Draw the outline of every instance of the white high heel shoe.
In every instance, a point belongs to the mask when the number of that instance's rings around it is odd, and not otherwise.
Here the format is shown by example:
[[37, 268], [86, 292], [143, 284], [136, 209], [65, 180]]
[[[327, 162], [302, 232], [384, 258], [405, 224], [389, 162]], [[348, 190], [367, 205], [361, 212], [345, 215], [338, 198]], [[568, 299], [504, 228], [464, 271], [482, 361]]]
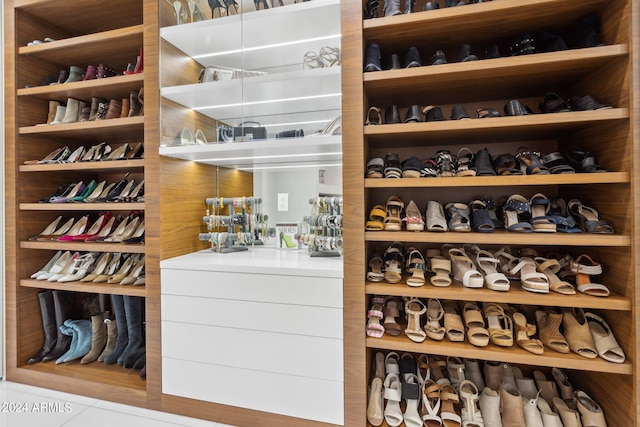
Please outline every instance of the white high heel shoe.
[[62, 250], [58, 250], [54, 255], [41, 270], [38, 271], [30, 276], [31, 278], [35, 279], [39, 276], [48, 272], [55, 264], [62, 254]]
[[130, 255], [122, 265], [118, 272], [108, 277], [107, 282], [110, 284], [117, 284], [121, 282], [126, 277], [133, 266], [133, 265], [136, 260], [136, 256]]
[[91, 282], [96, 278], [103, 273], [110, 263], [113, 254], [108, 252], [104, 252], [96, 261], [94, 265], [94, 269], [90, 273], [80, 280], [82, 282]]
[[87, 253], [76, 258], [70, 272], [62, 277], [58, 278], [56, 282], [67, 282], [78, 281], [83, 278], [88, 274], [89, 268], [93, 265], [96, 260], [96, 255], [93, 253]]
[[[144, 254], [130, 270], [128, 274], [119, 282], [121, 285], [125, 285], [134, 284], [144, 272], [145, 264], [145, 257]], [[113, 280], [117, 279], [114, 275]]]
[[66, 275], [70, 274], [73, 269], [75, 265], [76, 259], [81, 255], [77, 252], [74, 252], [68, 259], [66, 263], [61, 270], [57, 273], [51, 274], [46, 280], [49, 282], [55, 282]]
[[35, 277], [36, 280], [46, 280], [50, 277], [62, 271], [65, 266], [72, 255], [70, 251], [66, 251], [59, 257], [49, 270]]

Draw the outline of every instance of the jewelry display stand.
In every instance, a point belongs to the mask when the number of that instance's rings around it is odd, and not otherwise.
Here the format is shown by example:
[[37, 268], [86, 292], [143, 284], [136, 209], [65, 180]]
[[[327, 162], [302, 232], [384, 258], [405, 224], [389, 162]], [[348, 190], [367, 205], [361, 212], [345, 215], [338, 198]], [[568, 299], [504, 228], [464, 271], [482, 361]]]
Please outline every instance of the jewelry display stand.
[[303, 226], [308, 228], [308, 233], [300, 233], [295, 236], [298, 241], [303, 244], [309, 246], [311, 257], [340, 257], [342, 253], [342, 197], [320, 197], [310, 199], [309, 202], [312, 206], [311, 215], [303, 217]]
[[[213, 251], [223, 253], [246, 251], [249, 245], [255, 246], [264, 244], [259, 236], [267, 236], [267, 222], [268, 216], [261, 213], [261, 207], [262, 199], [245, 196], [229, 198], [208, 198], [204, 200], [207, 206], [206, 214], [203, 218], [203, 222], [207, 224], [208, 232], [199, 234], [199, 240], [211, 242]], [[226, 205], [229, 210], [228, 215], [219, 215]], [[227, 231], [223, 232], [215, 231], [225, 227]], [[240, 231], [236, 231], [236, 227], [240, 227]]]

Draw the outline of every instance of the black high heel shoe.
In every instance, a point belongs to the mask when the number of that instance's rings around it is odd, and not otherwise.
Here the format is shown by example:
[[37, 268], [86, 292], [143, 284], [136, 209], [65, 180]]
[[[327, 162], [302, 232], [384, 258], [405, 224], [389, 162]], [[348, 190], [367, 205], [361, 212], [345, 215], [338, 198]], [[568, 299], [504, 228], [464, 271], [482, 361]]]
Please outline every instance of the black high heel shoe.
[[218, 9], [219, 11], [219, 17], [222, 17], [222, 10], [224, 6], [223, 5], [220, 1], [221, 0], [208, 0], [208, 3], [211, 9], [211, 18], [214, 19], [215, 17], [215, 10]]
[[259, 7], [262, 3], [263, 7], [263, 11], [264, 10], [269, 8], [268, 4], [266, 0], [254, 0], [254, 3], [256, 10], [260, 10], [260, 7]]
[[[234, 0], [223, 0], [227, 16], [230, 16], [229, 9], [232, 5], [235, 10], [235, 13], [237, 16], [238, 12], [238, 3]], [[263, 1], [265, 5], [265, 9], [267, 8], [266, 5], [266, 0], [261, 0]]]

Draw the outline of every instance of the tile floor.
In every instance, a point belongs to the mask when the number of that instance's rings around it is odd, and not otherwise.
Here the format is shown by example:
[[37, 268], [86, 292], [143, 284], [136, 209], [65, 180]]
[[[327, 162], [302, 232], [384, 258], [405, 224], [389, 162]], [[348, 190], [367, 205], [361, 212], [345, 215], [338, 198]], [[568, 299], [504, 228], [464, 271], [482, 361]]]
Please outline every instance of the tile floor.
[[0, 426], [5, 427], [35, 426], [44, 427], [113, 427], [168, 427], [175, 426], [198, 427], [232, 427], [227, 425], [120, 404], [16, 383], [0, 380]]

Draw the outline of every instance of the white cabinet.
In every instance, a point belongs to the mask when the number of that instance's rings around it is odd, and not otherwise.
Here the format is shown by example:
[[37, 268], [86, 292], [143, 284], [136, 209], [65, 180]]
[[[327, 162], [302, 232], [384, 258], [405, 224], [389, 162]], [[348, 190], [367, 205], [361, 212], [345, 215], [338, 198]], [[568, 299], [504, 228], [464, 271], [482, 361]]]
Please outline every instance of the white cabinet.
[[344, 419], [343, 334], [343, 268], [341, 258], [310, 258], [305, 252], [260, 248], [248, 252], [221, 254], [204, 251], [161, 261], [162, 345], [163, 393], [183, 397], [341, 425]]

